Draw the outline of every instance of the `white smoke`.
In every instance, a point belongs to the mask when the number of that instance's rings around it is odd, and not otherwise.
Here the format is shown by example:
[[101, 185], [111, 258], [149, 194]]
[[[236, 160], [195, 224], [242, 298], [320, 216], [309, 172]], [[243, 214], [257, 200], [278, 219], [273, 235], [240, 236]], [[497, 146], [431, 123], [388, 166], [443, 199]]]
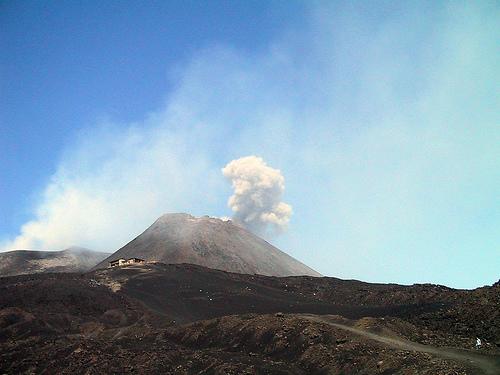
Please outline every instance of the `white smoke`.
[[0, 237], [0, 251], [19, 249], [63, 249], [75, 244], [96, 250], [113, 251], [125, 244], [165, 212], [187, 212], [197, 215], [211, 214], [219, 216], [228, 196], [220, 170], [223, 162], [244, 155], [258, 155], [277, 162], [287, 172], [287, 197], [294, 202], [294, 231], [281, 238], [279, 246], [325, 274], [381, 282], [432, 282], [470, 288], [498, 280], [497, 217], [491, 217], [498, 195], [498, 113], [494, 109], [498, 67], [496, 49], [497, 12], [486, 2], [456, 2], [437, 5], [432, 17], [421, 17], [428, 11], [412, 5], [396, 17], [371, 17], [381, 9], [375, 4], [346, 6], [340, 2], [313, 3], [305, 26], [278, 35], [261, 48], [241, 50], [218, 44], [197, 51], [172, 72], [172, 90], [165, 91], [165, 103], [132, 124], [112, 117], [101, 132], [96, 123], [67, 148], [42, 194], [33, 195], [30, 220], [9, 237]]
[[267, 165], [262, 158], [255, 156], [247, 156], [229, 162], [222, 170], [223, 175], [232, 182], [234, 193], [228, 200], [228, 205], [234, 213], [233, 219], [256, 233], [263, 234], [269, 231], [277, 233], [285, 230], [292, 214], [292, 206], [281, 201], [285, 187], [284, 178], [280, 171]]

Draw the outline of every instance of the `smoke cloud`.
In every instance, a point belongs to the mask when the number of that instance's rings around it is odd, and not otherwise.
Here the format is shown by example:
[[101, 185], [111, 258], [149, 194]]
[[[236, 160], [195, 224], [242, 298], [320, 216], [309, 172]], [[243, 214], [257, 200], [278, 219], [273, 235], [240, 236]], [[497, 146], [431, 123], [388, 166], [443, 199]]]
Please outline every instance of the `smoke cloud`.
[[[109, 121], [101, 127], [100, 120], [68, 146], [46, 186], [29, 209], [32, 214], [19, 230], [0, 239], [0, 251], [18, 249], [62, 249], [74, 245], [112, 252], [125, 244], [165, 212], [188, 212], [194, 215], [223, 216], [229, 190], [220, 168], [233, 159], [224, 169], [236, 188], [230, 203], [235, 218], [254, 230], [282, 230], [290, 218], [291, 208], [280, 201], [284, 186], [283, 176], [262, 161], [274, 162], [286, 171], [287, 195], [296, 214], [288, 232], [275, 241], [278, 246], [324, 274], [382, 282], [431, 282], [469, 288], [498, 280], [498, 215], [495, 210], [499, 185], [497, 96], [498, 68], [497, 58], [498, 12], [493, 3], [482, 2], [431, 4], [436, 9], [399, 5], [391, 12], [374, 2], [358, 4], [335, 2], [331, 6], [315, 3], [301, 28], [281, 34], [257, 51], [243, 51], [227, 45], [210, 45], [196, 52], [172, 74], [173, 89], [166, 92], [165, 104], [133, 123], [103, 115]], [[243, 155], [260, 155], [261, 161], [238, 159]]]
[[288, 204], [281, 201], [285, 186], [285, 180], [280, 170], [269, 167], [262, 158], [255, 156], [247, 156], [229, 162], [222, 170], [224, 176], [231, 181], [234, 193], [228, 200], [228, 205], [234, 213], [233, 219], [256, 233], [263, 234], [267, 232], [278, 233], [285, 230], [292, 214], [292, 207]]

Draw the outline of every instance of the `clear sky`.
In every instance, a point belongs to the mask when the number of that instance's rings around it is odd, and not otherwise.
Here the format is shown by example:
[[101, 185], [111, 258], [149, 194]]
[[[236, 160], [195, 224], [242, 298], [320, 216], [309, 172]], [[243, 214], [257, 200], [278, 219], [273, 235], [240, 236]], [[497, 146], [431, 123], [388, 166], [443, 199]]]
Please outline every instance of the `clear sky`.
[[197, 215], [232, 216], [226, 202], [233, 191], [220, 170], [231, 160], [250, 155], [262, 157], [271, 167], [279, 169], [286, 180], [283, 200], [294, 209], [286, 232], [268, 240], [325, 275], [374, 281], [406, 283], [427, 282], [470, 288], [492, 283], [500, 278], [500, 156], [499, 66], [500, 8], [499, 2], [430, 2], [157, 1], [8, 1], [0, 2], [0, 240], [2, 251], [18, 248], [59, 249], [74, 245], [112, 252], [130, 240], [164, 212], [189, 212]]

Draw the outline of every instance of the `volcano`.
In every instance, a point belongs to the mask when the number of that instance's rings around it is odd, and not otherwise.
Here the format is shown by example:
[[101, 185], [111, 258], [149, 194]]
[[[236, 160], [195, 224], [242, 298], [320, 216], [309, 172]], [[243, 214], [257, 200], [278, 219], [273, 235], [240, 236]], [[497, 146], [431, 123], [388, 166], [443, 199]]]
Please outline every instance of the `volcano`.
[[23, 274], [28, 274], [48, 272], [84, 272], [89, 270], [97, 263], [101, 261], [109, 255], [109, 253], [96, 252], [85, 248], [77, 247], [71, 247], [61, 251], [16, 250], [0, 253], [0, 276], [11, 276]]
[[163, 215], [144, 232], [136, 238], [97, 265], [94, 269], [106, 268], [111, 261], [123, 258], [140, 258], [150, 262], [157, 262], [171, 264], [188, 263], [225, 271], [247, 274], [258, 274], [270, 276], [297, 276], [301, 275], [316, 276], [322, 276], [320, 274], [267, 242], [261, 238], [229, 220], [223, 220], [207, 216], [197, 217], [182, 213]]

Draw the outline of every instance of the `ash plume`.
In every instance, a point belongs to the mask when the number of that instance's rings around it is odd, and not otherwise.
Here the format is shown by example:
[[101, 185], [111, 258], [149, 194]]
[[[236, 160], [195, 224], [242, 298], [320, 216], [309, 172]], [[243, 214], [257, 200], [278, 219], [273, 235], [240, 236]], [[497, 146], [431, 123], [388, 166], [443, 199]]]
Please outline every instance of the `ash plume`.
[[288, 204], [281, 201], [285, 186], [285, 180], [280, 170], [269, 167], [261, 157], [253, 156], [247, 156], [229, 162], [222, 170], [224, 176], [231, 181], [234, 192], [228, 201], [228, 205], [233, 211], [233, 220], [241, 224], [256, 233], [262, 234], [269, 233], [279, 233], [285, 230], [292, 214], [292, 207]]

